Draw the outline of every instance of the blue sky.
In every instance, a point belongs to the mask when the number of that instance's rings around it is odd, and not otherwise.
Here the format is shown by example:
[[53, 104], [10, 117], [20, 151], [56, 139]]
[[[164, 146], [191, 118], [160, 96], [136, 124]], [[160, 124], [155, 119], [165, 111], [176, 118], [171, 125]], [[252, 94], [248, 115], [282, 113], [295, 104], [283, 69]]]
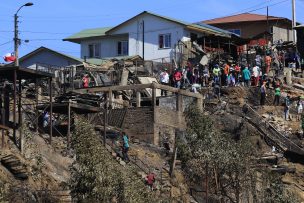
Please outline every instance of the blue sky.
[[[254, 11], [253, 13], [266, 14], [266, 6], [269, 5], [269, 15], [291, 18], [291, 0], [110, 0], [32, 0], [34, 6], [22, 8], [19, 13], [20, 19], [19, 27], [21, 40], [30, 40], [28, 43], [22, 42], [20, 49], [20, 56], [24, 55], [37, 48], [43, 46], [71, 55], [79, 57], [80, 53], [80, 45], [68, 42], [63, 42], [62, 39], [83, 29], [116, 25], [145, 10], [189, 22], [193, 22], [245, 12]], [[3, 0], [0, 6], [0, 56], [13, 51], [13, 15], [19, 7], [29, 1], [21, 0]], [[297, 22], [304, 23], [304, 6], [304, 0], [296, 0], [297, 12]], [[0, 62], [4, 62], [1, 58]]]

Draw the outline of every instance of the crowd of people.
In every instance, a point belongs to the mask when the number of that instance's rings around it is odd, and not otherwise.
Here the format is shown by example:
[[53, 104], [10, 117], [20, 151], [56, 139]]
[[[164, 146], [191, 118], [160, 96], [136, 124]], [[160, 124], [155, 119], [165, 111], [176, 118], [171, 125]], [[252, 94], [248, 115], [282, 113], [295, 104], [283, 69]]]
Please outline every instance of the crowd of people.
[[[182, 68], [177, 68], [169, 74], [168, 69], [164, 68], [160, 74], [160, 79], [161, 84], [165, 85], [169, 85], [178, 88], [183, 88], [185, 89], [194, 84], [198, 84], [203, 87], [213, 86], [218, 83], [221, 86], [235, 86], [239, 85], [250, 86], [262, 86], [263, 81], [269, 80], [267, 76], [270, 70], [271, 66], [272, 60], [271, 56], [267, 55], [264, 60], [264, 67], [262, 67], [261, 57], [257, 55], [254, 66], [248, 65], [241, 65], [238, 63], [230, 63], [226, 62], [222, 65], [218, 64], [211, 64], [203, 66], [199, 64], [198, 65], [194, 65], [189, 62], [186, 67]], [[165, 96], [167, 95], [165, 91], [162, 91], [162, 95]]]
[[[160, 82], [164, 85], [170, 85], [177, 88], [181, 88], [193, 90], [190, 86], [197, 84], [203, 87], [214, 87], [215, 96], [219, 97], [220, 88], [225, 87], [241, 86], [250, 87], [256, 87], [259, 91], [259, 95], [256, 96], [260, 98], [260, 105], [264, 106], [266, 102], [266, 98], [272, 90], [274, 95], [273, 105], [278, 106], [284, 105], [284, 114], [285, 120], [290, 120], [289, 112], [292, 105], [294, 103], [297, 110], [297, 121], [303, 120], [304, 125], [304, 117], [302, 116], [303, 106], [303, 98], [292, 98], [288, 95], [284, 97], [284, 101], [281, 100], [282, 95], [281, 94], [282, 81], [276, 76], [278, 75], [277, 68], [274, 68], [274, 60], [270, 54], [267, 54], [264, 58], [257, 54], [253, 64], [243, 64], [226, 62], [221, 64], [210, 64], [205, 66], [199, 65], [193, 65], [189, 62], [186, 67], [180, 69], [176, 69], [169, 74], [168, 69], [163, 69], [160, 75]], [[162, 90], [161, 95], [163, 96], [167, 96], [167, 92]], [[272, 75], [274, 76], [269, 77], [270, 70], [275, 70]], [[280, 66], [284, 66], [282, 63]]]

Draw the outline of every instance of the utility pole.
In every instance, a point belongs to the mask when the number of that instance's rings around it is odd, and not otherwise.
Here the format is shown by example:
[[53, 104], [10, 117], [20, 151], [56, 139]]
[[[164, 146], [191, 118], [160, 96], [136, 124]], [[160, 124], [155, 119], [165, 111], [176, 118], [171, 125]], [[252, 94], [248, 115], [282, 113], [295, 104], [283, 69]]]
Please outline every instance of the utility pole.
[[294, 29], [296, 26], [296, 4], [295, 0], [292, 0], [292, 22], [293, 36], [293, 40], [295, 44], [297, 40], [296, 35], [296, 30]]
[[18, 37], [19, 32], [18, 29], [18, 12], [22, 9], [20, 8], [31, 6], [34, 4], [31, 2], [29, 2], [25, 4], [21, 6], [20, 6], [16, 13], [14, 15], [14, 45], [15, 59], [16, 57], [15, 62], [15, 66], [19, 66], [19, 57], [18, 48], [20, 44], [20, 39]]
[[14, 16], [14, 53], [16, 58], [15, 62], [15, 66], [19, 66], [18, 48], [19, 44], [18, 33], [18, 17], [17, 12]]
[[142, 30], [143, 34], [142, 39], [142, 56], [144, 62], [145, 59], [145, 28], [144, 19], [142, 22]]

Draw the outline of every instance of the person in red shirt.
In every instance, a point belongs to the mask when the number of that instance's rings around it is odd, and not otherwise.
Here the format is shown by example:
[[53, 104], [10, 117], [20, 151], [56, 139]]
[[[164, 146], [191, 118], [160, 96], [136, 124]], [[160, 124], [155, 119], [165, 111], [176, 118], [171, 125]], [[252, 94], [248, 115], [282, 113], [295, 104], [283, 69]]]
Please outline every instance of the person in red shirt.
[[227, 81], [230, 69], [230, 67], [226, 62], [224, 65], [224, 71], [223, 69], [224, 73], [224, 77], [225, 85], [229, 84], [228, 83], [228, 81]]
[[235, 74], [236, 84], [239, 84], [239, 77], [241, 72], [241, 68], [240, 68], [239, 64], [236, 64], [234, 68]]
[[180, 88], [181, 84], [182, 75], [180, 71], [178, 70], [176, 70], [173, 76], [174, 84], [175, 84], [175, 88]]
[[83, 79], [82, 77], [83, 86], [84, 88], [88, 88], [89, 86], [89, 77], [86, 75], [84, 75]]
[[151, 188], [149, 189], [153, 190], [153, 185], [155, 181], [156, 176], [155, 175], [153, 172], [151, 173], [149, 173], [146, 177], [146, 184]]

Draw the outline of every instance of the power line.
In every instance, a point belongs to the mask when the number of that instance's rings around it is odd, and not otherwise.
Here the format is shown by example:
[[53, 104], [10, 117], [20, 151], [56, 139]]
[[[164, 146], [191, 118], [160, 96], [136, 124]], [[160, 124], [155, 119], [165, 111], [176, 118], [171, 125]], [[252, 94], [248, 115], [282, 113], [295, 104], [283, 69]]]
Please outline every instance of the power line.
[[235, 12], [231, 14], [228, 15], [233, 15], [243, 12], [248, 11], [246, 12], [251, 12], [246, 10], [248, 10], [258, 7], [262, 5], [270, 2], [274, 0], [270, 0], [267, 2], [268, 1], [260, 3], [254, 6], [249, 7], [241, 10], [237, 12]]
[[2, 46], [10, 43], [14, 41], [12, 40], [9, 41], [2, 44], [0, 44], [0, 46]]
[[[290, 0], [285, 0], [275, 3], [268, 5], [262, 6], [264, 7], [259, 7], [258, 6], [262, 5], [266, 3], [269, 3], [274, 0], [270, 0], [267, 2], [261, 3], [254, 6], [250, 7], [246, 9], [243, 9], [239, 11], [235, 12], [231, 14], [230, 14], [220, 17], [215, 18], [215, 19], [229, 16], [234, 15], [240, 14], [244, 12], [245, 11], [249, 13], [252, 12], [264, 9], [268, 7], [272, 7], [277, 5], [280, 4], [284, 3]], [[248, 10], [249, 9], [254, 8], [257, 7], [256, 9]]]
[[284, 3], [290, 0], [284, 0], [273, 4], [271, 4], [267, 6], [261, 7], [253, 10], [247, 11], [249, 12], [253, 12], [259, 10], [264, 9], [268, 7], [272, 7], [277, 5], [280, 4]]

